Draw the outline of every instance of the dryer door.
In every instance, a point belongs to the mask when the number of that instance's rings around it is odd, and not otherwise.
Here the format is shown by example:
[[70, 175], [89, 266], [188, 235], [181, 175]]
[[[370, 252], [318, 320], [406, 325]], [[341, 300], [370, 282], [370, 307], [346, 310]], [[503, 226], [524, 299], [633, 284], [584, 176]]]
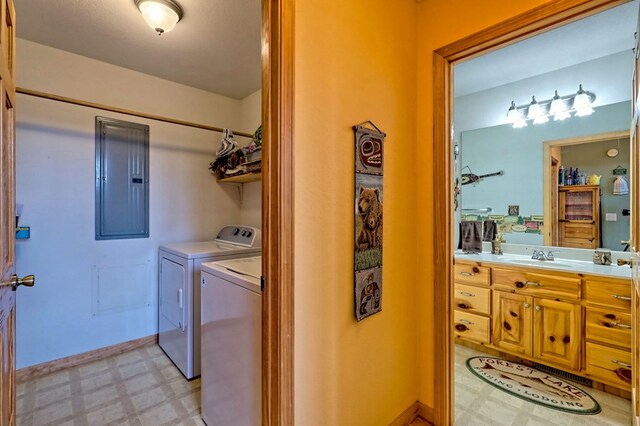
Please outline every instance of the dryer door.
[[[160, 289], [160, 308], [161, 322], [160, 320], [161, 333], [165, 331], [169, 332], [178, 329], [181, 331], [185, 331], [185, 297], [186, 271], [184, 265], [179, 264], [163, 257], [161, 258]], [[165, 327], [173, 329], [162, 330], [164, 321]]]

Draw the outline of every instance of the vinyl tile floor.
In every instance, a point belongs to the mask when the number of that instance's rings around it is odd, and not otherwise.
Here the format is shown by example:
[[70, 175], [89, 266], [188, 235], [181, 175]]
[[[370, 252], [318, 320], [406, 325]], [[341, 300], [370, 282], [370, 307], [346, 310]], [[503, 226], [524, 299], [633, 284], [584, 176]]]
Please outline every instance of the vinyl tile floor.
[[57, 372], [22, 383], [17, 385], [17, 426], [84, 426], [117, 425], [154, 426], [167, 425], [204, 425], [200, 416], [200, 378], [188, 382], [159, 347], [149, 346], [99, 361]]
[[577, 386], [587, 392], [600, 404], [602, 411], [597, 415], [581, 415], [567, 413], [538, 405], [510, 395], [485, 382], [471, 373], [467, 368], [465, 363], [468, 358], [485, 354], [460, 345], [456, 345], [455, 354], [455, 425], [460, 426], [504, 425], [519, 426], [531, 426], [554, 425], [569, 426], [578, 425], [583, 426], [600, 425], [613, 426], [622, 425], [626, 426], [631, 424], [631, 405], [628, 400], [578, 384]]

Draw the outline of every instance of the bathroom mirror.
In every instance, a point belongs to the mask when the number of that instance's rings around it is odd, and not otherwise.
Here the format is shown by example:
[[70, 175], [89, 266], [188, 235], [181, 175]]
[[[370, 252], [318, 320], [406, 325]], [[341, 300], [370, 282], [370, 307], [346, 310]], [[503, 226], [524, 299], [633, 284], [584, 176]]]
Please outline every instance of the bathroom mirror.
[[[628, 186], [631, 182], [629, 131], [631, 116], [631, 95], [628, 85], [630, 72], [633, 68], [632, 37], [609, 45], [575, 47], [578, 51], [553, 55], [553, 61], [545, 61], [541, 50], [554, 50], [553, 46], [574, 45], [557, 39], [562, 36], [574, 41], [582, 29], [576, 28], [577, 33], [554, 34], [553, 30], [537, 37], [535, 43], [525, 41], [457, 65], [454, 71], [454, 146], [459, 146], [459, 155], [454, 156], [454, 169], [459, 197], [455, 220], [495, 219], [507, 242], [534, 246], [551, 245], [591, 249], [603, 247], [618, 251], [624, 250], [627, 245], [620, 242], [629, 240], [629, 194], [614, 194], [614, 183], [623, 179]], [[527, 119], [525, 127], [517, 128], [506, 119], [512, 102], [526, 115], [533, 97], [549, 111], [549, 103], [556, 93], [569, 100], [570, 106], [581, 87], [595, 95], [592, 114], [580, 116], [573, 111], [570, 117], [556, 121], [551, 114], [547, 122], [536, 124]], [[583, 183], [591, 175], [600, 176], [599, 186], [589, 194], [570, 193], [568, 202], [571, 209], [577, 204], [578, 213], [562, 217], [565, 205], [561, 205], [568, 189], [557, 186], [561, 166], [566, 172], [578, 169], [577, 175], [584, 174]], [[621, 24], [629, 20], [629, 27], [634, 28], [631, 17], [637, 16], [637, 3], [616, 7]], [[567, 218], [583, 218], [579, 226], [563, 231]], [[599, 198], [589, 215], [586, 202], [594, 197]], [[593, 222], [590, 229], [586, 222]]]

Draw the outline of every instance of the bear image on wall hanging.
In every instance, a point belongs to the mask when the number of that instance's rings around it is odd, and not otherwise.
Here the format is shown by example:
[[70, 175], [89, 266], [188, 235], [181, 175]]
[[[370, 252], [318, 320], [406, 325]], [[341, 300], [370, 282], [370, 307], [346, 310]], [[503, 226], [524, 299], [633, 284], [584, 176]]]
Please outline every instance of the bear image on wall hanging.
[[354, 254], [354, 300], [355, 316], [358, 321], [382, 310], [382, 269], [383, 229], [383, 147], [385, 134], [375, 127], [375, 130], [360, 125], [354, 127], [355, 139], [355, 157]]

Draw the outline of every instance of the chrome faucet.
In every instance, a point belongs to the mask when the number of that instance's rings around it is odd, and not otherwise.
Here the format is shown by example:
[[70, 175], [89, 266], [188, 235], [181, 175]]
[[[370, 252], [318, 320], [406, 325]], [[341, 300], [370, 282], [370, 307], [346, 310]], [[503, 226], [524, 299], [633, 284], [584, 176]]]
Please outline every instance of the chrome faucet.
[[547, 254], [545, 254], [544, 250], [532, 249], [528, 248], [528, 250], [532, 250], [532, 254], [531, 258], [532, 260], [549, 261], [553, 261], [555, 260], [554, 253], [559, 253], [559, 251], [555, 251], [549, 250]]

